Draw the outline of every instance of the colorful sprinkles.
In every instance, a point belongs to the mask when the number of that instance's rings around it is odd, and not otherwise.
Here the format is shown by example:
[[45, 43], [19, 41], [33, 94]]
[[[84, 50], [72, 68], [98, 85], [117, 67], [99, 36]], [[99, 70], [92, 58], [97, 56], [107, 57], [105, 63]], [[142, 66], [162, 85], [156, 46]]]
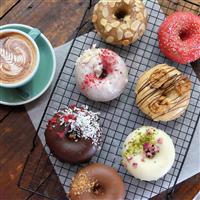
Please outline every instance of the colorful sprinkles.
[[160, 150], [158, 145], [160, 145], [163, 143], [162, 138], [158, 138], [157, 141], [155, 137], [157, 133], [157, 130], [153, 128], [149, 128], [144, 132], [142, 132], [140, 128], [135, 131], [135, 135], [133, 139], [128, 142], [125, 146], [125, 152], [124, 150], [123, 155], [128, 163], [133, 161], [133, 165], [132, 163], [133, 168], [137, 168], [138, 164], [134, 161], [134, 156], [136, 156], [138, 154], [142, 154], [142, 158], [141, 161], [144, 162], [145, 162], [145, 158], [153, 158]]

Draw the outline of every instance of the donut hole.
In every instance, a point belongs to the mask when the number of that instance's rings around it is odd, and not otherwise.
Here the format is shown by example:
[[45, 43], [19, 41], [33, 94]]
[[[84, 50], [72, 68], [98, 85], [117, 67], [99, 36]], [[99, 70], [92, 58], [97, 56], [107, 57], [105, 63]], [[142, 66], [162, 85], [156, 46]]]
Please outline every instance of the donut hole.
[[104, 189], [102, 185], [99, 183], [95, 183], [95, 184], [92, 189], [92, 192], [97, 195], [102, 194], [104, 193]]
[[189, 40], [190, 35], [189, 31], [183, 30], [179, 33], [180, 40], [181, 39], [183, 41], [187, 40], [188, 38]]
[[106, 78], [108, 74], [106, 69], [107, 68], [103, 67], [101, 75], [100, 74], [99, 78], [102, 79]]
[[118, 21], [119, 20], [122, 21], [126, 16], [130, 14], [129, 11], [129, 9], [125, 6], [123, 5], [121, 6], [115, 10], [114, 15]]

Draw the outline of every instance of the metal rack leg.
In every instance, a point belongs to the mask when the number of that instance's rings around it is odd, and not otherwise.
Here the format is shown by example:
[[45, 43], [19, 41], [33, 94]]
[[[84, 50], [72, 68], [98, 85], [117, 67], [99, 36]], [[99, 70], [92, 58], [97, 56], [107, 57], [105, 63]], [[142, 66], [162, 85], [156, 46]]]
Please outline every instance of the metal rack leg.
[[90, 9], [92, 6], [92, 0], [90, 0], [89, 7]]
[[47, 179], [48, 181], [48, 179], [52, 174], [54, 170], [52, 169], [48, 176], [39, 184], [35, 191], [31, 192], [31, 194], [27, 197], [23, 200], [29, 200], [39, 189], [46, 181]]
[[167, 195], [167, 200], [172, 200], [175, 189], [174, 186], [173, 188], [168, 190]]

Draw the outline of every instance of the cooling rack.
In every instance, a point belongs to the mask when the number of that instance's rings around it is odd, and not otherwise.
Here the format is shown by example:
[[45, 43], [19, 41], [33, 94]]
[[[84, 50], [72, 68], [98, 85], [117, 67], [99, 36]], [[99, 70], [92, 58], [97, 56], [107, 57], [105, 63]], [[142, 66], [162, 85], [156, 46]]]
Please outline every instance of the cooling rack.
[[[90, 1], [87, 9], [73, 41], [69, 53], [66, 58], [53, 91], [49, 100], [33, 142], [33, 146], [27, 158], [21, 175], [19, 181], [19, 187], [39, 195], [55, 200], [67, 198], [65, 193], [69, 190], [69, 186], [72, 178], [79, 169], [91, 163], [98, 162], [114, 167], [122, 177], [126, 188], [126, 200], [139, 199], [148, 199], [165, 190], [171, 192], [176, 184], [195, 131], [200, 115], [200, 84], [190, 65], [179, 65], [167, 59], [160, 53], [157, 40], [157, 32], [160, 25], [165, 18], [165, 14], [169, 14], [176, 5], [176, 10], [189, 10], [196, 13], [200, 13], [200, 7], [197, 5], [188, 1], [180, 1], [181, 3], [177, 4], [164, 0], [159, 0], [159, 5], [156, 0], [149, 0], [144, 2], [149, 14], [148, 27], [143, 37], [138, 41], [130, 46], [126, 47], [109, 45], [102, 41], [93, 29], [90, 19], [92, 9], [96, 1]], [[58, 109], [62, 108], [69, 104], [88, 105], [91, 110], [101, 112], [100, 122], [103, 128], [103, 138], [102, 147], [91, 160], [89, 163], [74, 166], [58, 161], [51, 153], [48, 147], [45, 143], [44, 132], [48, 121]], [[144, 71], [160, 63], [166, 63], [176, 67], [190, 78], [192, 85], [191, 100], [188, 108], [184, 115], [176, 120], [167, 123], [159, 122], [154, 122], [142, 113], [135, 104], [135, 97], [134, 90], [137, 79]], [[94, 43], [98, 47], [111, 49], [120, 55], [125, 61], [129, 70], [129, 82], [127, 88], [119, 98], [107, 103], [101, 103], [90, 101], [80, 94], [75, 84], [74, 73], [74, 68], [76, 60], [84, 50], [90, 48]], [[176, 155], [174, 164], [170, 171], [162, 178], [157, 181], [150, 182], [140, 181], [129, 174], [121, 164], [121, 151], [123, 143], [129, 132], [143, 125], [150, 125], [162, 129], [170, 135], [175, 145], [176, 151]], [[89, 27], [90, 31], [82, 36], [82, 33]], [[44, 147], [42, 148], [39, 142], [41, 140]], [[57, 187], [60, 182], [63, 187]]]

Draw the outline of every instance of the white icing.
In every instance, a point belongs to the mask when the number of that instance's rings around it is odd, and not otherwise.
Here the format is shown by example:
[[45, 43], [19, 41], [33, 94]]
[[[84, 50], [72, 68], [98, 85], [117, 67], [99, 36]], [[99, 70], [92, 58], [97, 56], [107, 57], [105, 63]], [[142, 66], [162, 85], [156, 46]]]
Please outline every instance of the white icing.
[[[63, 116], [66, 115], [73, 114], [76, 118], [75, 120], [71, 119], [67, 122], [70, 123], [71, 129], [71, 131], [73, 131], [78, 135], [76, 136], [84, 138], [86, 139], [91, 138], [93, 143], [93, 144], [98, 145], [100, 136], [101, 136], [101, 128], [98, 122], [99, 117], [97, 116], [101, 113], [96, 113], [88, 110], [88, 106], [85, 106], [84, 109], [81, 109], [76, 107], [72, 109], [68, 107], [65, 109], [58, 112], [63, 114]], [[65, 123], [64, 120], [65, 119], [61, 117], [60, 122], [61, 125]], [[80, 136], [79, 134], [80, 132]]]
[[[161, 138], [162, 139], [162, 143], [161, 144], [157, 143], [156, 145], [158, 146], [160, 150], [153, 158], [147, 158], [146, 156], [144, 160], [144, 156], [143, 152], [142, 152], [130, 157], [132, 157], [132, 159], [128, 161], [125, 157], [124, 155], [123, 158], [123, 162], [125, 166], [129, 172], [131, 174], [136, 178], [147, 181], [153, 181], [157, 180], [162, 177], [169, 171], [172, 166], [174, 162], [175, 156], [175, 149], [173, 143], [171, 139], [164, 131], [157, 129], [156, 130], [157, 134], [155, 135], [155, 139], [156, 141]], [[132, 139], [138, 135], [138, 129], [129, 134], [124, 143], [124, 147], [123, 148], [122, 153], [123, 155], [126, 150], [127, 146], [128, 143], [132, 141]], [[147, 126], [146, 126], [139, 128], [139, 132], [145, 133], [147, 129], [155, 129], [155, 128]], [[137, 163], [137, 167], [134, 167], [133, 163]]]
[[[75, 71], [75, 76], [77, 85], [82, 93], [90, 99], [103, 102], [112, 100], [116, 98], [122, 93], [126, 86], [128, 82], [128, 73], [127, 68], [122, 58], [116, 54], [115, 53], [116, 64], [112, 66], [113, 68], [113, 72], [108, 74], [106, 78], [102, 79], [98, 79], [102, 73], [103, 68], [100, 57], [102, 49], [95, 48], [95, 46], [92, 47], [94, 48], [86, 50], [78, 59], [77, 59]], [[93, 74], [97, 77], [93, 83], [87, 88], [86, 89], [82, 89], [82, 85], [85, 79], [85, 77], [89, 74]]]
[[77, 59], [76, 65], [88, 64], [91, 65], [97, 77], [100, 77], [101, 73], [102, 75], [103, 65], [101, 63], [100, 56], [99, 58], [100, 50], [101, 49], [97, 49], [96, 50], [95, 45], [93, 45], [92, 49], [85, 50], [83, 54]]

